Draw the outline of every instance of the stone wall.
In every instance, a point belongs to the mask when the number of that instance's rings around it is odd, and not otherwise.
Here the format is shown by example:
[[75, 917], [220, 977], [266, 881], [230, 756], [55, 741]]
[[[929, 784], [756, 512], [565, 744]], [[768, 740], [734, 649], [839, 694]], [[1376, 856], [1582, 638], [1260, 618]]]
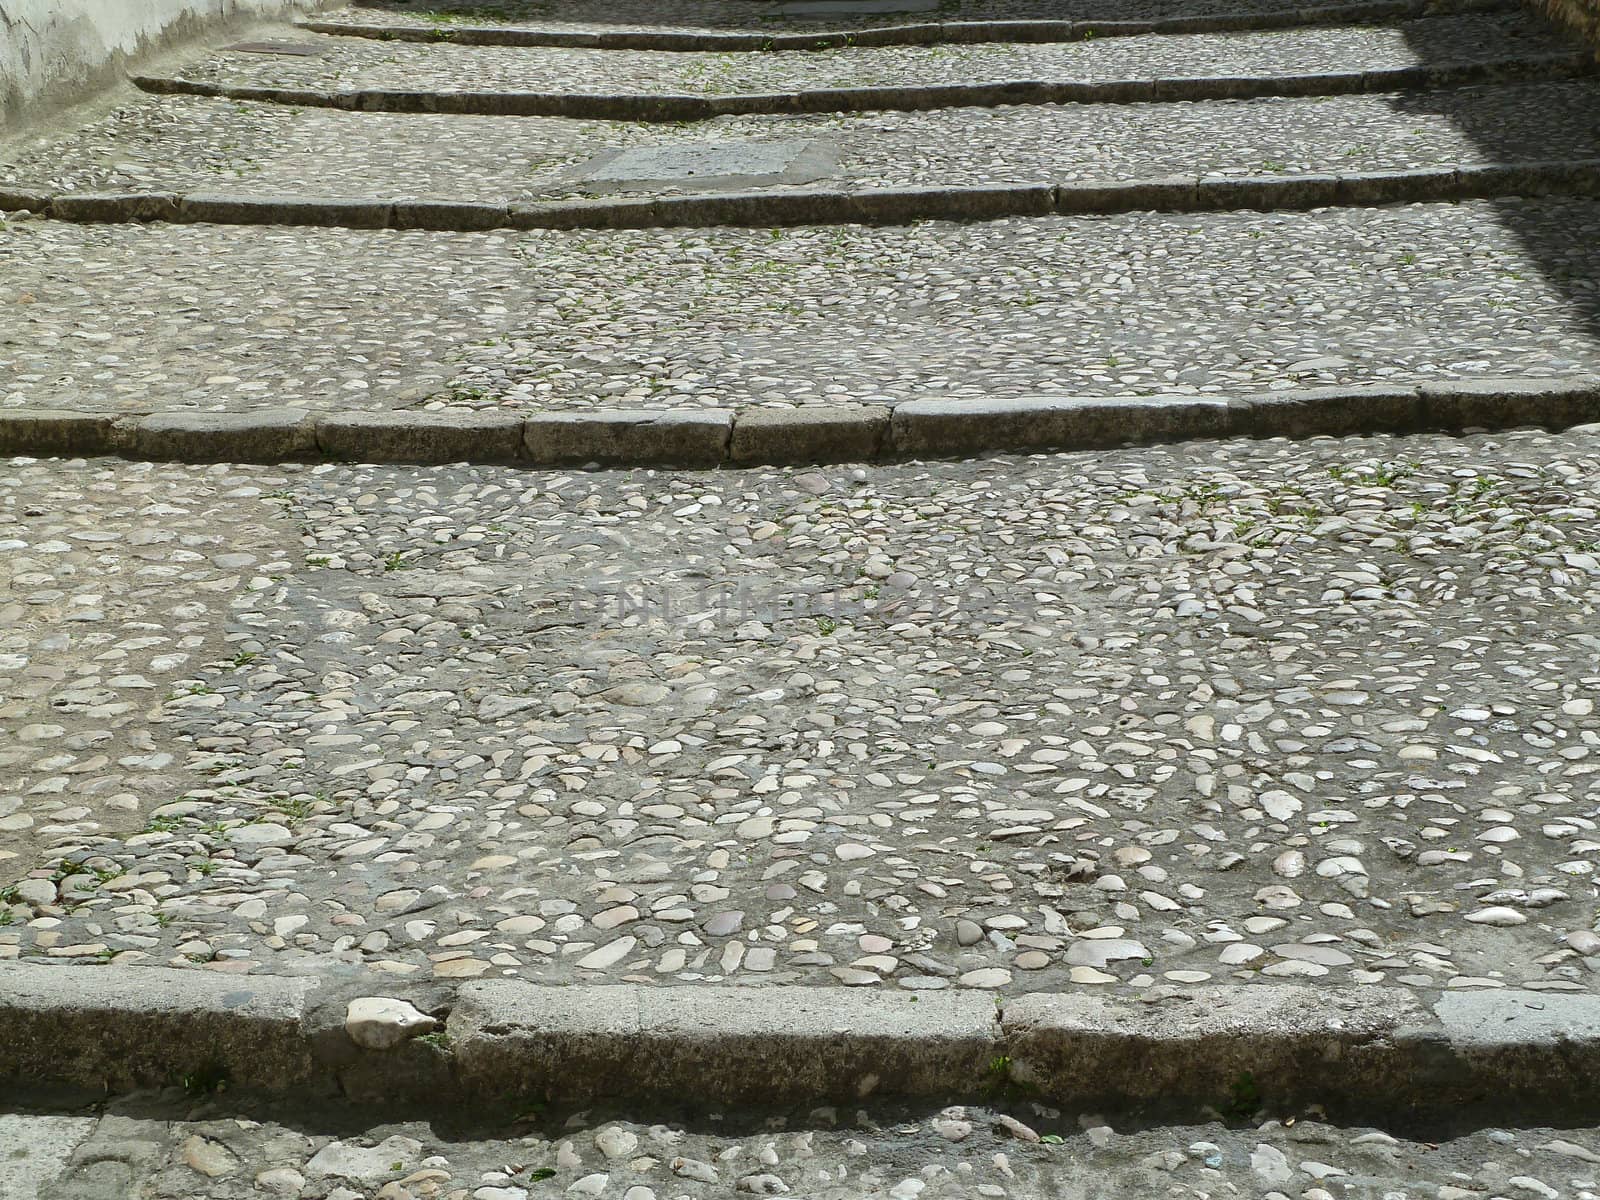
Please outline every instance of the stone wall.
[[73, 100], [92, 89], [112, 82], [131, 60], [219, 26], [320, 8], [325, 0], [0, 0], [0, 126], [17, 122], [24, 113]]

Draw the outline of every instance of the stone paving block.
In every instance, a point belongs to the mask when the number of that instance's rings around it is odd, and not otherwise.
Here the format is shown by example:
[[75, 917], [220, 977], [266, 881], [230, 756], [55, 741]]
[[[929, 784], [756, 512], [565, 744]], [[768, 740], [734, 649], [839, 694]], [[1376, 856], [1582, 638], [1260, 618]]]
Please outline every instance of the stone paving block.
[[56, 1180], [66, 1170], [74, 1151], [89, 1135], [95, 1124], [94, 1117], [0, 1113], [0, 1195], [10, 1200], [39, 1200], [46, 1186]]
[[1199, 203], [1198, 180], [1190, 176], [1175, 176], [1171, 178], [1130, 180], [1118, 183], [1066, 181], [1055, 188], [1055, 210], [1061, 214], [1116, 213], [1143, 211], [1190, 211]]
[[179, 196], [169, 193], [77, 193], [55, 195], [50, 204], [50, 216], [61, 220], [94, 222], [157, 221], [175, 221], [179, 215]]
[[789, 139], [773, 141], [715, 141], [635, 147], [608, 151], [573, 169], [569, 177], [579, 184], [600, 185], [590, 190], [619, 191], [655, 189], [668, 185], [692, 190], [747, 189], [808, 183], [829, 176], [838, 169], [836, 149], [817, 139]]
[[866, 221], [905, 221], [928, 218], [947, 219], [989, 219], [1006, 216], [1044, 216], [1052, 211], [1056, 194], [1053, 186], [1042, 185], [1000, 185], [988, 187], [918, 188], [877, 188], [855, 192], [850, 199], [850, 210]]
[[369, 200], [337, 199], [316, 200], [297, 197], [237, 196], [222, 194], [191, 193], [183, 197], [179, 205], [180, 219], [192, 222], [213, 222], [231, 224], [283, 224], [371, 229], [387, 227], [392, 221], [392, 208], [388, 201], [375, 199]]
[[821, 1099], [861, 1100], [871, 1095], [958, 1094], [987, 1079], [997, 1043], [995, 1004], [985, 995], [970, 993], [895, 995], [794, 987], [747, 989], [710, 986], [662, 991], [645, 987], [541, 988], [510, 981], [464, 984], [450, 1023], [450, 1037], [465, 1089], [493, 1094], [542, 1093], [580, 1102], [604, 1096], [669, 1097], [691, 1093], [713, 1102], [800, 1102]]
[[[841, 193], [806, 190], [798, 193], [776, 194], [757, 191], [717, 194], [658, 197], [648, 204], [651, 224], [693, 227], [770, 224], [836, 220], [846, 201]], [[624, 222], [630, 222], [638, 209], [621, 209]]]
[[396, 200], [392, 206], [394, 228], [445, 231], [481, 231], [505, 227], [511, 224], [509, 209], [505, 204], [434, 200]]
[[157, 413], [121, 424], [118, 435], [134, 456], [161, 460], [200, 461], [270, 462], [314, 456], [317, 450], [313, 418], [307, 411], [287, 409], [263, 409], [242, 412], [220, 413], [181, 411]]
[[323, 416], [316, 420], [316, 443], [323, 454], [345, 461], [435, 463], [462, 462], [509, 462], [520, 458], [524, 418], [514, 414], [403, 411], [391, 413], [352, 412]]
[[1459, 1048], [1478, 1050], [1519, 1047], [1556, 1047], [1569, 1043], [1574, 1049], [1600, 1044], [1600, 996], [1589, 994], [1544, 994], [1518, 989], [1500, 991], [1443, 993], [1432, 1006], [1451, 1042]]
[[310, 977], [242, 977], [162, 968], [86, 969], [82, 967], [0, 963], [0, 1017], [7, 1034], [0, 1042], [0, 1078], [12, 1082], [41, 1081], [117, 1090], [181, 1083], [185, 1076], [236, 1081], [268, 1091], [309, 1084], [316, 1070], [301, 1031], [301, 1019], [318, 982]]
[[847, 407], [784, 409], [751, 408], [741, 411], [735, 419], [730, 451], [734, 463], [761, 464], [868, 462], [876, 458], [888, 440], [890, 409], [885, 406], [864, 405]]
[[903, 456], [974, 454], [989, 450], [1084, 449], [1189, 437], [1221, 436], [1227, 431], [1228, 407], [1226, 401], [1205, 399], [1135, 399], [1045, 398], [989, 401], [910, 401], [896, 407], [891, 421], [894, 452]]
[[457, 1075], [463, 1087], [480, 1093], [537, 1095], [555, 1088], [580, 1100], [607, 1094], [636, 1093], [632, 1083], [639, 1075], [642, 1027], [639, 988], [631, 985], [605, 985], [581, 988], [548, 988], [497, 981], [463, 984], [447, 1024]]
[[1233, 430], [1259, 437], [1282, 437], [1337, 436], [1379, 431], [1400, 433], [1424, 428], [1421, 402], [1416, 387], [1375, 384], [1292, 389], [1254, 394], [1234, 402]]
[[1424, 384], [1420, 389], [1423, 412], [1429, 428], [1514, 428], [1520, 426], [1559, 428], [1600, 420], [1600, 378], [1579, 379], [1561, 378], [1501, 378], [1479, 380], [1463, 379]]
[[1589, 195], [1600, 193], [1600, 160], [1558, 160], [1481, 164], [1462, 167], [1457, 173], [1465, 194], [1488, 196], [1537, 196], [1550, 194]]
[[[670, 200], [647, 198], [576, 199], [548, 202], [514, 203], [509, 206], [509, 223], [517, 229], [646, 228], [660, 224], [693, 223], [701, 197], [683, 197]], [[737, 212], [738, 197], [718, 197], [719, 211]], [[671, 220], [674, 213], [684, 214], [679, 222]]]
[[39, 409], [0, 409], [0, 452], [25, 455], [58, 454], [89, 455], [109, 453], [113, 449], [115, 419], [111, 414]]
[[1262, 983], [1245, 989], [1201, 986], [1139, 999], [1084, 993], [1024, 995], [1004, 1004], [1002, 1029], [1014, 1079], [1055, 1101], [1094, 1108], [1111, 1100], [1158, 1109], [1205, 1103], [1226, 1110], [1242, 1086], [1251, 1088], [1270, 1105], [1292, 1105], [1312, 1091], [1341, 1100], [1397, 1087], [1412, 1056], [1396, 1039], [1403, 1029], [1437, 1024], [1416, 995], [1400, 988], [1305, 988]]
[[1204, 100], [1213, 101], [1249, 98], [1259, 96], [1263, 87], [1271, 84], [1257, 75], [1197, 75], [1190, 77], [1157, 81], [1151, 84], [1150, 100], [1160, 102]]
[[549, 464], [595, 462], [634, 465], [718, 466], [725, 461], [733, 424], [732, 412], [709, 410], [601, 410], [571, 413], [541, 413], [528, 419], [524, 431], [525, 455], [534, 463]]
[[1338, 195], [1338, 179], [1330, 175], [1295, 175], [1244, 177], [1203, 176], [1197, 182], [1196, 207], [1203, 209], [1257, 209], [1265, 211], [1287, 208], [1314, 208], [1334, 203]]
[[25, 211], [33, 213], [43, 213], [47, 211], [54, 194], [48, 190], [22, 187], [0, 181], [0, 213]]
[[1569, 47], [1533, 53], [1490, 62], [1424, 62], [1413, 68], [1383, 72], [1367, 72], [1370, 90], [1397, 90], [1396, 86], [1442, 88], [1472, 83], [1488, 83], [1530, 78], [1554, 78], [1593, 70], [1593, 52], [1583, 47]]
[[662, 1045], [660, 1088], [671, 1095], [674, 1080], [690, 1081], [710, 1094], [748, 1102], [814, 1096], [855, 1100], [877, 1095], [925, 1096], [966, 1094], [991, 1074], [1000, 1045], [996, 1006], [990, 997], [970, 992], [925, 992], [919, 996], [844, 989], [708, 987], [667, 992], [643, 987], [639, 996], [642, 1036]]
[[748, 193], [725, 196], [662, 196], [653, 205], [654, 220], [662, 224], [687, 226], [725, 224], [754, 225], [798, 225], [828, 223], [851, 219], [855, 197], [843, 191], [809, 187], [804, 189]]
[[778, 11], [786, 16], [814, 16], [837, 15], [845, 16], [932, 12], [938, 9], [940, 0], [788, 0], [778, 5]]
[[[1397, 88], [1403, 85], [1403, 76], [1398, 78], [1390, 68], [1370, 72], [1350, 71], [1317, 71], [1262, 78], [1251, 94], [1281, 96], [1339, 95], [1371, 90], [1384, 90], [1384, 85]], [[1204, 88], [1193, 88], [1185, 98], [1181, 80], [1164, 90], [1158, 88], [1158, 99], [1213, 99], [1211, 92]], [[1218, 98], [1223, 94], [1232, 94], [1230, 87], [1226, 93], [1219, 90]]]
[[1414, 1091], [1432, 1090], [1435, 1105], [1454, 1096], [1496, 1111], [1511, 1113], [1542, 1105], [1550, 1111], [1574, 1114], [1594, 1111], [1600, 1103], [1600, 998], [1593, 993], [1555, 994], [1516, 989], [1446, 993], [1430, 1006], [1442, 1033], [1428, 1027], [1415, 1032], [1403, 1048], [1416, 1065], [1403, 1077]]
[[1455, 169], [1433, 167], [1411, 169], [1377, 170], [1341, 175], [1338, 180], [1338, 202], [1345, 205], [1362, 206], [1448, 200], [1459, 194], [1463, 183]]

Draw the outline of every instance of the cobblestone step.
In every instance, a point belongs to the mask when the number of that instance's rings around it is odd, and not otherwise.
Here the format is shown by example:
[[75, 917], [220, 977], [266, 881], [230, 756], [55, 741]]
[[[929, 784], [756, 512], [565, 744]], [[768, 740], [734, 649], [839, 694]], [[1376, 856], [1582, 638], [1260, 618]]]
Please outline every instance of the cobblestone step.
[[919, 111], [951, 107], [1029, 104], [1175, 102], [1282, 96], [1334, 96], [1419, 88], [1440, 88], [1494, 82], [1539, 81], [1593, 73], [1593, 57], [1583, 50], [1564, 50], [1538, 55], [1348, 72], [1251, 76], [1190, 76], [1155, 79], [1115, 79], [1092, 82], [1012, 80], [996, 83], [845, 88], [797, 92], [731, 94], [712, 97], [663, 93], [607, 94], [443, 88], [431, 91], [390, 88], [311, 89], [213, 82], [140, 75], [132, 81], [144, 91], [158, 95], [191, 95], [363, 112], [565, 117], [599, 120], [658, 122], [702, 121], [740, 115]]
[[[792, 20], [774, 30], [736, 31], [708, 28], [661, 28], [659, 13], [649, 13], [653, 23], [629, 25], [647, 15], [608, 4], [584, 14], [582, 5], [564, 5], [565, 23], [550, 25], [464, 24], [459, 22], [404, 23], [404, 11], [351, 9], [344, 19], [316, 19], [299, 22], [299, 27], [320, 34], [441, 44], [715, 52], [828, 50], [850, 47], [1075, 41], [1146, 34], [1182, 34], [1386, 22], [1451, 12], [1513, 10], [1515, 0], [1370, 0], [1366, 2], [1291, 8], [1268, 4], [1233, 11], [1126, 19], [1127, 5], [1107, 9], [1102, 18], [962, 20], [886, 25], [864, 24], [848, 29], [817, 28], [788, 33]], [[751, 14], [747, 8], [734, 8], [723, 20], [732, 25], [749, 25]], [[689, 18], [700, 24], [708, 23], [718, 5], [706, 5]]]
[[1579, 115], [1600, 107], [1600, 83], [1575, 81], [1343, 98], [1291, 98], [1178, 105], [1050, 106], [833, 117], [725, 119], [703, 128], [654, 127], [557, 119], [419, 115], [388, 118], [183, 97], [151, 98], [117, 109], [103, 121], [39, 140], [0, 166], [0, 206], [80, 220], [199, 220], [481, 228], [541, 225], [790, 224], [1045, 212], [1305, 207], [1592, 190], [1600, 130]]
[[[284, 406], [314, 411], [443, 409], [498, 412], [879, 405], [915, 400], [986, 401], [1048, 395], [1248, 394], [1277, 387], [1425, 381], [1513, 373], [1566, 378], [1600, 373], [1594, 337], [1600, 208], [1593, 199], [1545, 199], [1283, 213], [1135, 214], [873, 227], [486, 233], [482, 234], [8, 221], [0, 254], [13, 316], [0, 335], [0, 404], [117, 413], [188, 407], [210, 412]], [[107, 280], [118, 280], [126, 303], [104, 303]]]
[[[711, 984], [862, 988], [905, 1016], [921, 992], [965, 996], [966, 1012], [1030, 992], [1208, 1019], [1197, 986], [1256, 988], [1285, 1031], [1258, 1054], [1262, 1083], [1284, 1084], [1282, 1051], [1356, 997], [1328, 1036], [1354, 1044], [1297, 1082], [1375, 1109], [1337, 1074], [1404, 1043], [1422, 1064], [1392, 1095], [1414, 1098], [1442, 1066], [1422, 1021], [1367, 1039], [1369, 1016], [1405, 1017], [1377, 988], [1491, 1003], [1515, 989], [1548, 993], [1526, 1022], [1596, 990], [1593, 599], [1600, 582], [1600, 429], [1567, 432], [1192, 443], [1028, 458], [718, 472], [292, 463], [259, 466], [13, 458], [0, 473], [6, 513], [0, 664], [11, 726], [0, 915], [0, 1061], [135, 1083], [184, 1055], [264, 1055], [258, 1086], [326, 1044], [272, 999], [313, 985], [426, 998], [433, 984], [627, 985], [661, 995]], [[136, 993], [146, 1017], [108, 1037], [92, 1016], [136, 999], [99, 975], [171, 967], [211, 997], [205, 1024], [185, 1023], [175, 984]], [[52, 1028], [17, 966], [78, 989]], [[1178, 1049], [1126, 1071], [1127, 1095], [1147, 1098]], [[1533, 1046], [1515, 1086], [1537, 1060], [1585, 1069], [1576, 1045]], [[231, 1027], [234, 1012], [248, 1027], [227, 1044], [191, 1033]], [[1243, 1054], [1236, 1039], [1202, 1037], [1192, 1050]], [[1118, 1037], [1184, 1036], [1122, 1020]], [[527, 1049], [511, 1013], [487, 1026]], [[1450, 1102], [1449, 1079], [1421, 1107]]]
[[[1421, 1121], [1591, 1119], [1598, 1087], [1594, 612], [1600, 600], [1600, 224], [1588, 51], [1510, 9], [1364, 11], [1357, 26], [1263, 0], [974, 0], [571, 7], [553, 21], [522, 0], [487, 0], [461, 12], [463, 43], [536, 18], [562, 45], [468, 45], [294, 32], [311, 54], [218, 53], [137, 82], [149, 92], [99, 126], [13, 154], [0, 233], [0, 972], [0, 1074], [21, 1087], [166, 1088], [101, 1112], [0, 1117], [46, 1167], [0, 1153], [0, 1179], [60, 1200], [269, 1192], [328, 1200], [526, 1200], [544, 1190], [641, 1200], [729, 1184], [747, 1194], [1053, 1196], [1097, 1178], [1133, 1194], [1381, 1189], [1582, 1198], [1596, 1191], [1591, 1130], [1340, 1132], [1318, 1103]], [[553, 174], [594, 150], [679, 149], [696, 136], [659, 123], [707, 118], [718, 138], [832, 140], [870, 166], [849, 192], [790, 178], [708, 196], [672, 187], [552, 199], [553, 176], [453, 164], [543, 149]], [[496, 1107], [513, 1139], [320, 1124], [308, 1101]], [[664, 47], [696, 19], [702, 36], [867, 31], [884, 45], [722, 54]], [[410, 998], [421, 1033], [385, 1050], [355, 1040], [349, 998]], [[803, 1151], [758, 1111], [765, 1097], [841, 1105], [806, 1113]], [[649, 1095], [654, 1111], [518, 1112], [529, 1102]], [[679, 1129], [660, 1115], [688, 1094], [737, 1105], [738, 1131], [704, 1110]], [[1076, 36], [1109, 15], [1115, 37], [962, 43], [974, 28]], [[1254, 1128], [1139, 1129], [1163, 1104]], [[292, 1120], [232, 1098], [257, 1088], [293, 1096]], [[402, 29], [422, 14], [395, 2], [350, 15]], [[880, 1091], [924, 1098], [895, 1125]], [[450, 228], [606, 222], [675, 228]], [[631, 131], [540, 114], [649, 121]], [[1328, 137], [1370, 128], [1352, 156]]]
[[1415, 387], [1377, 385], [1279, 390], [1252, 396], [1159, 396], [1117, 399], [1060, 396], [989, 402], [909, 401], [901, 404], [781, 409], [605, 409], [501, 415], [454, 412], [327, 412], [316, 416], [288, 408], [217, 414], [175, 410], [134, 416], [66, 410], [0, 409], [0, 452], [23, 454], [123, 455], [163, 462], [293, 462], [323, 458], [348, 462], [600, 464], [628, 467], [659, 465], [705, 467], [867, 462], [1016, 451], [1093, 448], [1225, 436], [1272, 437], [1538, 427], [1561, 429], [1600, 421], [1600, 378], [1541, 379], [1522, 377], [1461, 380]]
[[330, 199], [264, 195], [255, 192], [51, 194], [20, 191], [0, 192], [0, 212], [12, 210], [83, 223], [165, 222], [470, 232], [500, 229], [609, 229], [818, 226], [844, 224], [899, 224], [928, 219], [966, 220], [1059, 214], [1187, 213], [1247, 210], [1270, 211], [1479, 199], [1600, 195], [1600, 158], [1583, 160], [1333, 175], [1271, 176], [1173, 176], [1141, 180], [838, 191], [787, 189], [763, 192], [676, 194], [656, 198], [503, 204], [476, 201], [392, 200], [382, 197]]
[[1208, 985], [1187, 994], [1118, 995], [1090, 990], [1029, 993], [996, 1001], [973, 983], [959, 990], [784, 987], [541, 986], [514, 979], [416, 984], [355, 977], [335, 982], [258, 973], [245, 980], [205, 971], [114, 967], [100, 971], [0, 963], [0, 1010], [9, 1032], [0, 1052], [0, 1077], [10, 1086], [100, 1089], [113, 1096], [201, 1077], [236, 1082], [251, 1095], [339, 1095], [355, 1106], [412, 1113], [449, 1103], [467, 1117], [496, 1112], [508, 1103], [681, 1102], [750, 1107], [888, 1099], [973, 1101], [1014, 1088], [1056, 1105], [1182, 1120], [1210, 1117], [1248, 1077], [1253, 1092], [1240, 1109], [1326, 1112], [1431, 1123], [1485, 1118], [1530, 1123], [1590, 1110], [1600, 1101], [1600, 996], [1508, 988], [1444, 993], [1392, 986]]
[[705, 55], [549, 48], [534, 53], [515, 47], [441, 47], [325, 37], [317, 57], [222, 54], [169, 75], [136, 75], [137, 85], [157, 94], [205, 95], [367, 111], [538, 115], [650, 121], [700, 120], [735, 114], [907, 110], [969, 105], [1200, 100], [1270, 95], [1332, 95], [1489, 82], [1544, 80], [1593, 70], [1593, 55], [1526, 16], [1488, 13], [1441, 17], [1390, 26], [1116, 38], [1066, 44], [892, 48], [818, 53]]

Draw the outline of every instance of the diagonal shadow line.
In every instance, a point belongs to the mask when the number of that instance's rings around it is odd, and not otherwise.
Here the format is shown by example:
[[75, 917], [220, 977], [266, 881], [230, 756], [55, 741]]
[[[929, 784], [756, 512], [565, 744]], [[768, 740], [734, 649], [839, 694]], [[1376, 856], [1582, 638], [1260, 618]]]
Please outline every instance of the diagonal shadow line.
[[[1595, 157], [1600, 143], [1600, 74], [1573, 82], [1516, 88], [1449, 88], [1405, 93], [1392, 100], [1398, 113], [1445, 117], [1466, 137], [1483, 163], [1513, 163]], [[1488, 201], [1498, 222], [1514, 236], [1548, 288], [1559, 296], [1573, 320], [1579, 340], [1573, 345], [1573, 365], [1591, 364], [1600, 341], [1600, 199], [1573, 196], [1505, 197]], [[1572, 47], [1585, 45], [1572, 31], [1562, 28], [1534, 10], [1530, 3], [1505, 50], [1513, 51], [1517, 42], [1541, 42], [1552, 37]], [[1442, 61], [1447, 48], [1433, 37], [1425, 21], [1404, 26], [1407, 44], [1425, 66]], [[1600, 31], [1600, 1], [1568, 0], [1594, 7]]]
[[[1229, 12], [1282, 12], [1286, 0], [1100, 0], [881, 0], [880, 10], [861, 16], [796, 14], [790, 5], [806, 0], [710, 0], [688, 5], [661, 5], [655, 0], [358, 0], [364, 7], [421, 18], [428, 14], [445, 24], [478, 20], [536, 23], [553, 21], [668, 28], [685, 26], [747, 30], [755, 23], [794, 30], [820, 22], [832, 28], [892, 24], [910, 19], [967, 19], [1004, 13], [1007, 18], [1073, 20], [1138, 19]], [[1402, 93], [1389, 99], [1396, 113], [1446, 118], [1469, 141], [1481, 163], [1508, 163], [1600, 157], [1600, 73], [1587, 80], [1514, 86], [1443, 87]], [[1591, 366], [1600, 351], [1600, 200], [1570, 195], [1483, 201], [1518, 242], [1540, 279], [1562, 302], [1575, 328], [1570, 365], [1576, 370]], [[1553, 45], [1582, 46], [1579, 38], [1532, 10], [1541, 0], [1526, 0], [1527, 10], [1507, 9], [1503, 19], [1484, 22], [1500, 45], [1464, 48], [1470, 54], [1550, 51]], [[1463, 58], [1462, 39], [1442, 21], [1412, 19], [1398, 24], [1408, 47], [1423, 67], [1448, 65]], [[1596, 54], [1600, 61], [1600, 0], [1542, 0], [1575, 11], [1593, 10]]]

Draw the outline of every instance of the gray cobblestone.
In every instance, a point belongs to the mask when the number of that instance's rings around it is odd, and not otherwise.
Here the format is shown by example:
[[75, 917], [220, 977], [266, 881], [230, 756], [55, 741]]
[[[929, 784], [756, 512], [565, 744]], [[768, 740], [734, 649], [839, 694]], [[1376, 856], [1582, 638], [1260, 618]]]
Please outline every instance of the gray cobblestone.
[[[575, 178], [581, 165], [606, 148], [758, 144], [773, 138], [810, 137], [837, 149], [838, 167], [812, 185], [835, 189], [1117, 180], [1204, 173], [1286, 176], [1600, 156], [1600, 133], [1571, 115], [1600, 103], [1600, 84], [1572, 81], [1446, 90], [1421, 103], [1411, 96], [1278, 98], [1204, 105], [1030, 106], [903, 113], [724, 118], [691, 128], [529, 117], [359, 114], [181, 97], [150, 97], [118, 108], [101, 122], [14, 152], [10, 174], [49, 190], [148, 189], [337, 197], [429, 198], [494, 204], [611, 191], [611, 186]], [[705, 190], [704, 183], [689, 179], [644, 190], [650, 194]]]
[[1446, 16], [1385, 26], [1097, 39], [1076, 43], [875, 48], [763, 54], [709, 54], [545, 48], [533, 56], [519, 47], [448, 47], [355, 38], [320, 38], [326, 53], [309, 59], [227, 54], [182, 67], [180, 78], [202, 82], [312, 89], [392, 88], [411, 91], [461, 88], [463, 78], [477, 91], [513, 90], [575, 94], [634, 93], [712, 95], [894, 85], [956, 84], [998, 80], [1100, 81], [1210, 75], [1246, 77], [1377, 70], [1387, 68], [1496, 59], [1571, 49], [1571, 43], [1542, 23], [1514, 12]]
[[[12, 1200], [81, 1200], [90, 1195], [126, 1200], [227, 1200], [245, 1194], [345, 1200], [361, 1195], [428, 1200], [515, 1200], [555, 1194], [670, 1200], [714, 1195], [789, 1194], [835, 1200], [882, 1194], [900, 1200], [941, 1198], [1169, 1197], [1197, 1200], [1221, 1193], [1268, 1196], [1553, 1196], [1593, 1200], [1600, 1142], [1594, 1129], [1481, 1129], [1425, 1141], [1408, 1131], [1336, 1124], [1299, 1114], [1153, 1129], [1092, 1113], [1068, 1113], [1027, 1101], [942, 1109], [830, 1108], [765, 1115], [642, 1113], [608, 1107], [577, 1113], [530, 1111], [505, 1128], [455, 1130], [427, 1124], [392, 1124], [351, 1135], [321, 1111], [251, 1111], [236, 1117], [172, 1094], [125, 1100], [114, 1113], [60, 1117], [23, 1111], [0, 1118], [0, 1153], [45, 1151], [52, 1160], [88, 1132], [84, 1148], [37, 1192], [25, 1187]], [[95, 1179], [119, 1171], [140, 1181], [139, 1190], [92, 1191]]]
[[[213, 411], [262, 408], [532, 410], [886, 404], [914, 398], [971, 400], [1042, 395], [1234, 394], [1294, 384], [1405, 383], [1481, 375], [1579, 376], [1600, 370], [1592, 339], [1593, 295], [1578, 282], [1596, 269], [1600, 209], [1594, 201], [1549, 199], [1312, 212], [1068, 217], [891, 228], [451, 234], [10, 222], [0, 236], [7, 291], [26, 320], [0, 329], [0, 406], [136, 412], [182, 405]], [[141, 278], [142, 304], [114, 311], [96, 302], [92, 284], [111, 269]]]
[[[13, 510], [39, 509], [71, 479], [92, 538], [77, 551], [44, 514], [25, 523], [11, 552], [20, 610], [90, 554], [112, 563], [139, 520], [118, 498], [159, 478], [168, 528], [227, 513], [266, 540], [220, 588], [228, 618], [147, 709], [143, 755], [176, 778], [104, 823], [98, 802], [73, 812], [50, 778], [105, 796], [138, 764], [114, 727], [93, 765], [69, 761], [24, 727], [9, 810], [39, 840], [17, 876], [51, 883], [52, 896], [13, 900], [0, 954], [323, 973], [335, 964], [403, 977], [788, 982], [912, 989], [1180, 986], [1208, 981], [1383, 982], [1420, 987], [1590, 988], [1595, 959], [1595, 807], [1584, 786], [1595, 733], [1593, 428], [1557, 435], [1213, 444], [983, 463], [717, 475], [570, 475], [485, 468], [145, 468], [135, 464], [18, 464], [7, 477]], [[17, 643], [3, 661], [26, 680], [38, 645], [78, 645], [64, 624]]]

